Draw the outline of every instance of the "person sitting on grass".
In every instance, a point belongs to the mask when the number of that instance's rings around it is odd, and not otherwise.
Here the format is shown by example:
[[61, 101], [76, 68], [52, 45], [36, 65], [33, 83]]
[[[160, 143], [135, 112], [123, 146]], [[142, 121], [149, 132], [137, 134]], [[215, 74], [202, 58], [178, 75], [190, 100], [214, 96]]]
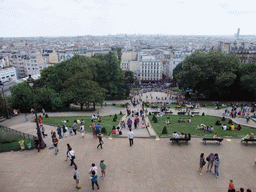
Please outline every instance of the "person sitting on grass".
[[240, 124], [236, 127], [238, 128], [235, 128], [236, 131], [240, 131], [241, 129], [241, 125]]
[[210, 128], [207, 126], [205, 130], [205, 133], [209, 133], [210, 132]]
[[184, 117], [182, 121], [184, 124], [186, 121]]
[[221, 125], [221, 123], [218, 119], [215, 123], [215, 125]]
[[178, 123], [181, 123], [182, 121], [180, 117], [178, 120]]
[[211, 125], [210, 128], [210, 132], [214, 132], [214, 129]]
[[191, 119], [189, 118], [188, 117], [187, 123], [191, 123]]

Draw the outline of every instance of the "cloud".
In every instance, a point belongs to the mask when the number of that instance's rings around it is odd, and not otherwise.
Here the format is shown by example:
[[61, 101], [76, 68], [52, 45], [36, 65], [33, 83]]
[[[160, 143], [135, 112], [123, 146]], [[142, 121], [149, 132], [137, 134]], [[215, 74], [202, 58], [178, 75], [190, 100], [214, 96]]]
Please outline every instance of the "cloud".
[[219, 5], [219, 6], [225, 9], [229, 9], [227, 8], [231, 6], [225, 3], [224, 4], [222, 3], [220, 4]]
[[253, 14], [256, 12], [254, 11], [243, 11], [233, 10], [229, 10], [225, 12], [230, 15], [240, 16], [239, 15], [249, 14]]

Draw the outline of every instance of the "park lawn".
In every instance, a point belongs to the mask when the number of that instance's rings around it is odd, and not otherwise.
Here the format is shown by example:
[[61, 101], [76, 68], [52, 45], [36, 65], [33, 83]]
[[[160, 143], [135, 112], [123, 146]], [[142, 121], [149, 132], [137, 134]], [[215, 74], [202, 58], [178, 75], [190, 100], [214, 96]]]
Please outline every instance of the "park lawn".
[[[227, 136], [238, 137], [243, 137], [247, 134], [251, 134], [252, 133], [256, 134], [256, 129], [254, 129], [242, 126], [242, 127], [241, 131], [226, 131], [222, 130], [221, 126], [214, 125], [217, 120], [220, 120], [222, 124], [226, 124], [227, 127], [229, 127], [228, 121], [221, 121], [221, 118], [218, 117], [204, 116], [195, 115], [194, 117], [190, 117], [191, 119], [191, 123], [183, 123], [178, 123], [178, 119], [181, 118], [181, 119], [185, 118], [187, 122], [188, 117], [190, 116], [184, 115], [170, 115], [168, 120], [166, 115], [157, 118], [158, 122], [159, 123], [154, 123], [152, 120], [153, 115], [150, 115], [148, 116], [154, 129], [159, 136], [162, 136], [162, 131], [165, 126], [166, 126], [168, 132], [168, 136], [172, 135], [174, 131], [178, 132], [189, 133], [193, 136], [206, 136], [212, 137], [216, 131], [217, 133], [218, 131], [218, 136], [223, 137]], [[205, 134], [203, 130], [196, 130], [198, 124], [200, 127], [200, 124], [204, 124], [207, 126], [213, 126], [215, 132], [211, 133], [206, 133]], [[166, 125], [164, 121], [168, 121], [171, 122], [171, 125]]]
[[[84, 127], [86, 132], [92, 132], [91, 127], [90, 127], [92, 124], [91, 120], [91, 116], [73, 116], [69, 117], [55, 117], [43, 118], [43, 124], [47, 124], [49, 125], [56, 126], [56, 128], [54, 131], [57, 129], [57, 125], [60, 125], [62, 128], [62, 121], [64, 120], [68, 120], [68, 122], [64, 124], [68, 127], [70, 127], [72, 126], [75, 119], [78, 120], [82, 121], [82, 118], [85, 122], [85, 123]], [[110, 116], [101, 116], [102, 122], [99, 124], [106, 129], [108, 136], [111, 132], [112, 134], [112, 127], [118, 125], [120, 120], [123, 115], [119, 115], [121, 114], [117, 115], [117, 121], [115, 122], [113, 122], [114, 115]], [[78, 129], [80, 128], [78, 124]], [[95, 124], [98, 122], [94, 122]]]

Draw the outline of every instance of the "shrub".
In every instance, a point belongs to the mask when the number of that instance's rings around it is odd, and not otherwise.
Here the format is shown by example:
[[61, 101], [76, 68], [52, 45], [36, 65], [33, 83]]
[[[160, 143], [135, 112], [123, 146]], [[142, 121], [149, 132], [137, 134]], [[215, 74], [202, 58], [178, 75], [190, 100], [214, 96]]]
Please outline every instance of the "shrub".
[[123, 111], [120, 111], [120, 115], [123, 115], [122, 112]]
[[205, 116], [205, 113], [203, 111], [202, 116]]
[[226, 118], [223, 116], [221, 120], [222, 121], [226, 121]]
[[156, 117], [155, 118], [153, 122], [155, 123], [158, 123], [158, 121]]
[[154, 116], [153, 114], [152, 121], [154, 121], [156, 117], [155, 118], [155, 114]]
[[233, 123], [231, 119], [228, 121], [228, 124], [232, 124]]
[[19, 140], [23, 140], [22, 139], [18, 133], [14, 132], [3, 132], [5, 133], [1, 133], [0, 136], [0, 143], [11, 143]]
[[168, 134], [166, 126], [165, 126], [162, 131], [162, 134], [166, 134], [164, 135]]
[[48, 118], [49, 117], [48, 114], [45, 114], [45, 118]]
[[106, 128], [102, 127], [101, 129], [101, 133], [107, 134], [105, 133], [107, 133]]
[[149, 115], [151, 115], [151, 112], [149, 112]]

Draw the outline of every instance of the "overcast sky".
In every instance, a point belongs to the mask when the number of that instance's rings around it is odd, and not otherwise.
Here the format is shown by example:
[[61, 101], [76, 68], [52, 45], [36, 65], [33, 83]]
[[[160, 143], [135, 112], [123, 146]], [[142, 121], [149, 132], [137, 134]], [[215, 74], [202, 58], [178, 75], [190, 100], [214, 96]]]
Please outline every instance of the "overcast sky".
[[19, 37], [42, 36], [72, 36], [95, 35], [102, 35], [126, 33], [127, 34], [157, 34], [180, 35], [233, 35], [240, 28], [240, 35], [256, 35], [256, 29], [255, 21], [256, 15], [256, 0], [200, 0], [183, 0], [179, 1], [173, 0], [128, 0], [124, 1], [120, 0], [0, 0], [0, 37]]

